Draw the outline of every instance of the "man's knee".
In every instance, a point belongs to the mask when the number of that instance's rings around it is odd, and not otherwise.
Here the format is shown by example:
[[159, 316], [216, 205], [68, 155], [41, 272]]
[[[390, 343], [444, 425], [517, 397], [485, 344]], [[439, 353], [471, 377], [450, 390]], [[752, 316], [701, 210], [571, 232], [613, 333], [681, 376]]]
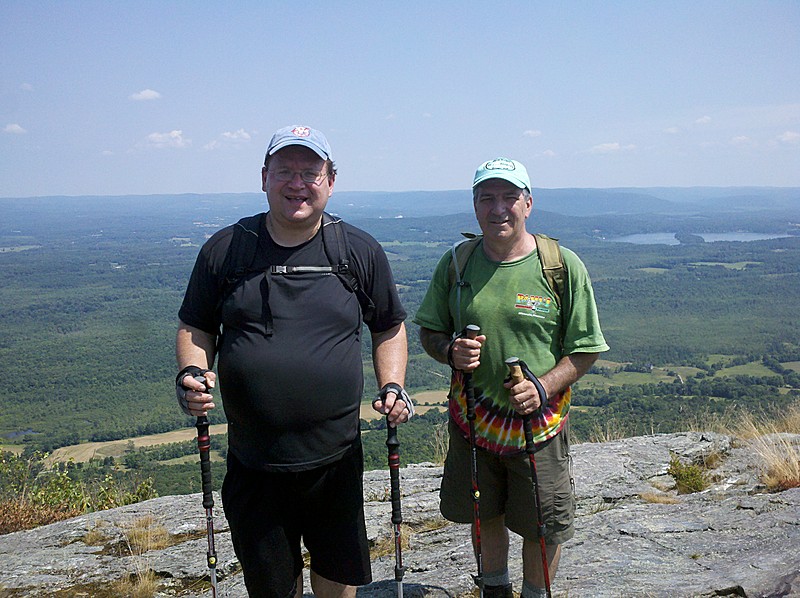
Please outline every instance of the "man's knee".
[[356, 586], [348, 586], [330, 580], [316, 573], [312, 569], [311, 574], [311, 584], [314, 595], [320, 598], [356, 598]]

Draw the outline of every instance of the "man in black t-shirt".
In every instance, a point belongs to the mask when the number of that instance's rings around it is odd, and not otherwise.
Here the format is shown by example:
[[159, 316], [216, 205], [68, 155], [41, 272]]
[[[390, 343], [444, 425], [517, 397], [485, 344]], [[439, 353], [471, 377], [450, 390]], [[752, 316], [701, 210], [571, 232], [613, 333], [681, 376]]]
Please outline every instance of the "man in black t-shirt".
[[180, 311], [176, 347], [178, 365], [177, 396], [185, 414], [201, 416], [216, 406], [208, 390], [216, 385], [216, 374], [210, 370], [216, 360], [228, 424], [229, 446], [228, 469], [222, 491], [223, 504], [249, 595], [282, 598], [303, 595], [301, 538], [311, 557], [311, 581], [315, 595], [326, 597], [355, 596], [355, 587], [372, 581], [363, 510], [363, 456], [360, 442], [359, 411], [363, 392], [362, 323], [366, 324], [372, 338], [374, 370], [382, 394], [373, 406], [394, 425], [405, 422], [414, 410], [403, 387], [407, 358], [405, 313], [398, 296], [388, 261], [380, 245], [367, 233], [342, 222], [350, 250], [349, 266], [374, 307], [363, 314], [359, 299], [338, 276], [319, 268], [281, 276], [287, 267], [328, 265], [322, 232], [323, 212], [333, 191], [336, 172], [327, 140], [318, 130], [297, 126], [278, 130], [270, 141], [262, 171], [262, 189], [266, 192], [270, 210], [257, 220], [257, 229], [242, 231], [259, 237], [255, 259], [232, 291], [224, 287], [225, 261], [237, 224], [218, 231], [200, 250]]

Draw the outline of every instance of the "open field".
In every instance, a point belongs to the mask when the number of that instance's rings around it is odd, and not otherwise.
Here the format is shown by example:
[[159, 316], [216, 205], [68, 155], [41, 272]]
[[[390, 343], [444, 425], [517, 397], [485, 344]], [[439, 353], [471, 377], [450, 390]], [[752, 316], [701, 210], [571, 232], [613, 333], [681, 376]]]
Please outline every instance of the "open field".
[[[442, 390], [440, 391], [426, 391], [412, 395], [411, 397], [415, 407], [415, 414], [422, 414], [431, 409], [437, 408], [443, 410], [442, 403], [447, 401], [447, 391]], [[382, 416], [373, 409], [370, 404], [366, 403], [362, 405], [360, 412], [360, 418], [367, 420], [377, 419]]]
[[[187, 428], [171, 432], [105, 442], [90, 442], [58, 448], [48, 457], [47, 463], [74, 461], [74, 462], [87, 462], [94, 458], [121, 457], [129, 447], [140, 448], [186, 441], [195, 439], [197, 433], [194, 427]], [[447, 399], [447, 391], [427, 391], [412, 396], [417, 414], [421, 414], [430, 409], [442, 409], [440, 404]], [[382, 417], [370, 407], [369, 403], [361, 406], [361, 419], [376, 419]], [[210, 426], [211, 435], [227, 434], [227, 424], [219, 424]]]
[[[76, 462], [86, 462], [93, 458], [121, 457], [129, 446], [140, 448], [185, 441], [195, 439], [197, 435], [196, 428], [187, 428], [171, 432], [105, 442], [91, 442], [62, 447], [55, 450], [47, 459], [48, 463], [69, 461], [71, 459]], [[227, 433], [227, 424], [210, 425], [210, 433], [214, 435]]]

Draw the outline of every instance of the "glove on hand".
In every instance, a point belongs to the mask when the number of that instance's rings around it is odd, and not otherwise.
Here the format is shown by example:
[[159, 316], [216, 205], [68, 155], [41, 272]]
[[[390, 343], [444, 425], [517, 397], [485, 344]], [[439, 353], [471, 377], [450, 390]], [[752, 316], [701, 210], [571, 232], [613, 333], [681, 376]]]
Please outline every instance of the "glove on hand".
[[386, 396], [388, 392], [394, 392], [399, 400], [403, 400], [409, 413], [409, 420], [414, 414], [414, 406], [409, 396], [403, 387], [396, 383], [390, 382], [383, 386], [379, 392], [378, 396], [374, 402], [385, 402]]
[[186, 415], [193, 416], [189, 410], [186, 395], [187, 390], [192, 390], [182, 385], [186, 376], [191, 376], [200, 382], [206, 385], [206, 392], [211, 392], [207, 384], [204, 375], [211, 370], [199, 368], [198, 366], [190, 365], [181, 370], [176, 377], [176, 396], [180, 407]]

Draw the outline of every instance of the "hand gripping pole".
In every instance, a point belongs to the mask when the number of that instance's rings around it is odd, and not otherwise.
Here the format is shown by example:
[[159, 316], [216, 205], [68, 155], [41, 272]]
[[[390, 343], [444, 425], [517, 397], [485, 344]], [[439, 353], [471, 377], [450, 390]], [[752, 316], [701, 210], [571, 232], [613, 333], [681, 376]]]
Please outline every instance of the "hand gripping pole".
[[[545, 533], [546, 529], [544, 524], [540, 499], [538, 480], [534, 453], [535, 453], [530, 415], [523, 415], [523, 421], [526, 449], [529, 458], [534, 495], [534, 499], [542, 562], [542, 569], [548, 598], [552, 597], [548, 562], [545, 541]], [[511, 379], [515, 384], [521, 382], [525, 379], [519, 358], [512, 357], [505, 360], [510, 372]], [[529, 371], [529, 378], [536, 388], [540, 399], [540, 408], [547, 403], [547, 395], [539, 380]]]
[[[210, 461], [210, 447], [209, 422], [207, 416], [199, 416], [196, 421], [197, 435], [197, 442], [200, 458], [202, 482], [203, 504], [206, 514], [207, 536], [208, 547], [207, 552], [207, 561], [210, 577], [212, 598], [217, 598], [217, 585], [216, 568], [217, 560], [214, 541], [213, 514], [214, 501], [212, 491], [212, 481]], [[195, 379], [203, 384], [207, 384], [204, 377], [199, 376]]]
[[391, 484], [392, 521], [395, 547], [395, 579], [397, 586], [397, 598], [403, 598], [403, 578], [405, 570], [402, 560], [402, 545], [401, 526], [402, 520], [399, 472], [400, 461], [399, 454], [399, 443], [396, 426], [390, 426], [387, 418], [387, 438], [386, 445], [388, 449], [388, 462]]
[[[471, 455], [471, 473], [475, 554], [477, 570], [474, 580], [479, 589], [480, 597], [484, 595], [483, 569], [481, 539], [480, 502], [480, 494], [478, 478], [476, 437], [475, 421], [476, 417], [476, 408], [472, 373], [463, 371], [463, 380], [467, 410], [467, 417], [469, 424], [469, 435]], [[465, 327], [460, 336], [475, 340], [480, 332], [480, 327], [471, 323]]]

